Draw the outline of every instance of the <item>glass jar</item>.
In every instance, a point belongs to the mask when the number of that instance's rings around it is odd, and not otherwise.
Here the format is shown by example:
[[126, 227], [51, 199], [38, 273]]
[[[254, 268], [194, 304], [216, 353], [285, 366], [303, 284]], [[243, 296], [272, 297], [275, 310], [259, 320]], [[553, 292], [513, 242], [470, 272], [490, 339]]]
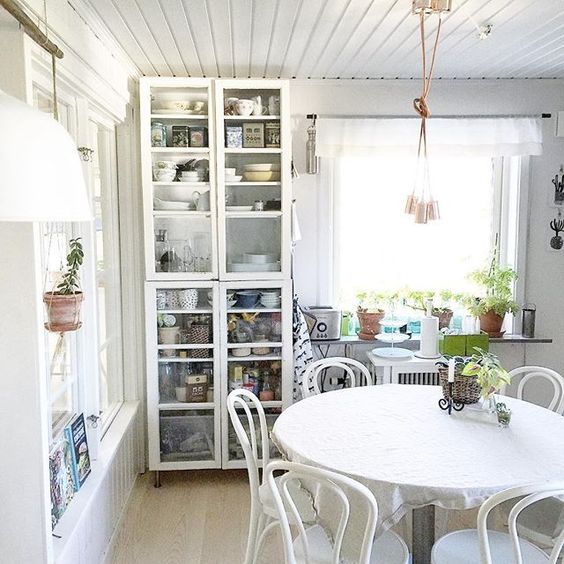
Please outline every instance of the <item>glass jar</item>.
[[166, 127], [163, 123], [159, 122], [153, 122], [151, 126], [151, 145], [154, 147], [167, 147], [167, 132]]

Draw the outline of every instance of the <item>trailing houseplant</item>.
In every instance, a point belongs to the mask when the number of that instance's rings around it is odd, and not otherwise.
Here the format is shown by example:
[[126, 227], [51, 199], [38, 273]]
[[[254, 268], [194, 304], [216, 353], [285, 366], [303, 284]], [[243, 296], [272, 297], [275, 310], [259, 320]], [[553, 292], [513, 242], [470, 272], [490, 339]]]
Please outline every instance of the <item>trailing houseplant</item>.
[[511, 379], [509, 374], [502, 366], [497, 356], [480, 348], [475, 347], [476, 352], [462, 370], [462, 376], [475, 377], [481, 389], [481, 395], [484, 400], [488, 400], [493, 399], [494, 394], [498, 392], [504, 385], [508, 385]]
[[517, 275], [513, 269], [500, 265], [498, 247], [496, 243], [490, 262], [486, 268], [472, 272], [469, 276], [472, 281], [483, 289], [485, 295], [477, 297], [467, 305], [470, 313], [480, 318], [480, 328], [492, 337], [497, 337], [503, 335], [502, 328], [504, 318], [507, 313], [516, 314], [519, 308], [518, 304], [513, 299], [513, 283], [517, 279]]
[[69, 251], [66, 258], [67, 264], [59, 282], [54, 290], [44, 293], [43, 300], [46, 306], [48, 320], [44, 326], [49, 330], [55, 332], [65, 332], [78, 330], [82, 324], [80, 320], [81, 304], [84, 298], [83, 293], [80, 288], [80, 279], [79, 274], [84, 258], [83, 246], [79, 237], [69, 240]]

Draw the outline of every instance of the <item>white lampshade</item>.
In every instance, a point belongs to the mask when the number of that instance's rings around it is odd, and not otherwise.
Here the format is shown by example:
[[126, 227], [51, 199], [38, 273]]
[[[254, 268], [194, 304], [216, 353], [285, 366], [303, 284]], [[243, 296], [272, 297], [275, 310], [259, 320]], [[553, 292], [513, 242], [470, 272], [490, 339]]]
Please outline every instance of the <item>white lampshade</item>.
[[92, 215], [78, 151], [75, 142], [61, 125], [49, 115], [38, 111], [17, 99], [6, 94], [0, 90], [0, 221], [92, 221]]

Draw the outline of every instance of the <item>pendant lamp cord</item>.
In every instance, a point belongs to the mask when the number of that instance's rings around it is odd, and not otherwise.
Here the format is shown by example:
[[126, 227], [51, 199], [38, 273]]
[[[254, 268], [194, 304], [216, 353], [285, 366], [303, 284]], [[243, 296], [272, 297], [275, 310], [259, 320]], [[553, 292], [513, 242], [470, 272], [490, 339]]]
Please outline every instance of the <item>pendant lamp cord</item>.
[[[430, 91], [440, 36], [442, 22], [442, 18], [440, 13], [432, 53], [428, 77], [427, 74], [427, 56], [425, 32], [425, 15], [423, 9], [420, 13], [420, 27], [422, 54], [422, 91], [420, 96], [414, 99], [413, 104], [415, 111], [421, 116], [421, 121], [417, 157], [417, 168], [419, 168], [423, 154], [424, 172], [425, 181], [423, 185], [423, 197], [426, 184], [430, 189], [427, 144], [427, 136], [426, 121], [431, 115], [427, 100]], [[415, 184], [413, 190], [413, 196], [417, 190]]]
[[[52, 80], [53, 102], [53, 116], [56, 121], [59, 121], [58, 102], [57, 94], [56, 77], [56, 57], [55, 53], [51, 53], [52, 63]], [[48, 40], [49, 36], [48, 18], [47, 11], [47, 0], [43, 0], [43, 16], [45, 28], [45, 39]]]

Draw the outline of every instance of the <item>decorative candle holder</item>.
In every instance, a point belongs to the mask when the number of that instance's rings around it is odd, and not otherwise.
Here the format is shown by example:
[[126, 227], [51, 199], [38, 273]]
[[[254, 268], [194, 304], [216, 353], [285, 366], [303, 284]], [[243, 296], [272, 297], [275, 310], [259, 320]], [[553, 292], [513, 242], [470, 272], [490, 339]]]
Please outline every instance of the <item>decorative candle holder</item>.
[[453, 387], [453, 382], [449, 382], [448, 385], [449, 392], [448, 399], [443, 397], [437, 402], [441, 410], [446, 410], [450, 416], [453, 410], [459, 412], [464, 408], [465, 404], [456, 402], [453, 399], [453, 393], [452, 395]]

